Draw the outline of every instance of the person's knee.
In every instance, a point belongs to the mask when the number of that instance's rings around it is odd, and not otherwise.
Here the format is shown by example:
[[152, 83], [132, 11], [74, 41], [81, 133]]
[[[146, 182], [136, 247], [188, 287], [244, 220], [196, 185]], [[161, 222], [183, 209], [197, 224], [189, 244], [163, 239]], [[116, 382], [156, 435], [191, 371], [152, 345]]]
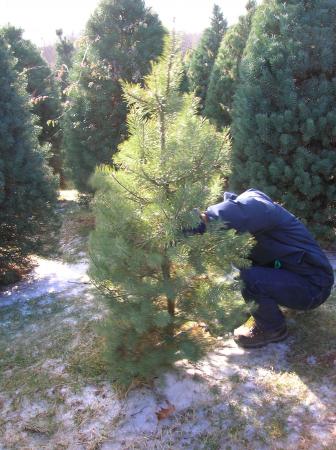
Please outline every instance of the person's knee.
[[246, 301], [255, 300], [258, 296], [259, 288], [258, 290], [258, 285], [259, 277], [256, 270], [255, 271], [253, 267], [248, 269], [242, 269], [240, 272], [240, 276], [242, 283], [242, 287], [241, 291], [243, 296]]
[[251, 277], [251, 270], [253, 269], [249, 268], [247, 269], [241, 269], [240, 272], [240, 277], [242, 281], [247, 282], [248, 282], [248, 281]]
[[253, 268], [243, 269], [240, 272], [240, 277], [245, 286], [248, 286], [252, 288], [252, 287], [257, 285], [260, 280], [260, 275], [258, 272], [257, 268], [251, 267]]

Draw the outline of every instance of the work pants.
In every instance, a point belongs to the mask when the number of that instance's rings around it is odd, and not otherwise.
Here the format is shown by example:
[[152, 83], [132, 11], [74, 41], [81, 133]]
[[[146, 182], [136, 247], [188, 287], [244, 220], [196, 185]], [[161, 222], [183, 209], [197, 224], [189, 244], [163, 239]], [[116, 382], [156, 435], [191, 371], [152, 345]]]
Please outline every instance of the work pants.
[[243, 282], [242, 294], [245, 300], [255, 302], [256, 308], [252, 313], [258, 326], [267, 331], [280, 329], [285, 323], [284, 317], [278, 305], [298, 310], [307, 310], [315, 308], [324, 302], [330, 296], [330, 288], [322, 288], [315, 285], [309, 281], [309, 277], [305, 277], [283, 269], [277, 269], [265, 267], [253, 266], [249, 268], [241, 270], [241, 278]]

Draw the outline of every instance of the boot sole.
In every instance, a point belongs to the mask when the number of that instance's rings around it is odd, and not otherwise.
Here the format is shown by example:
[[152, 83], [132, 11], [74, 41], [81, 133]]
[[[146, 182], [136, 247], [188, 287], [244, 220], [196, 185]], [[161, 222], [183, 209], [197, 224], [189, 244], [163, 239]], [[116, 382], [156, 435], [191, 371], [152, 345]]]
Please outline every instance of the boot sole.
[[234, 339], [237, 344], [241, 347], [246, 348], [260, 348], [265, 346], [271, 343], [275, 343], [283, 341], [288, 338], [288, 332], [286, 329], [286, 332], [279, 336], [272, 338], [271, 338], [266, 341], [258, 343], [254, 343], [242, 342], [239, 340], [239, 336], [235, 337]]

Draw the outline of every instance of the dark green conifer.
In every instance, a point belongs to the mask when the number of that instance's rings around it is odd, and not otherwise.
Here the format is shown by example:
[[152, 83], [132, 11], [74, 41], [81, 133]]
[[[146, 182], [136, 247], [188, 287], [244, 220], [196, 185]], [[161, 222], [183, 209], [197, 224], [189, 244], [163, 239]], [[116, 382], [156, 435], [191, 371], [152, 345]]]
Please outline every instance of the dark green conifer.
[[240, 62], [243, 54], [250, 31], [252, 19], [256, 6], [255, 1], [250, 1], [247, 5], [247, 14], [239, 18], [238, 23], [230, 27], [223, 37], [212, 71], [207, 92], [204, 113], [206, 117], [220, 129], [231, 124], [231, 118], [233, 97], [237, 86]]
[[26, 88], [30, 98], [31, 107], [31, 111], [36, 118], [35, 125], [39, 128], [38, 135], [39, 144], [46, 147], [48, 154], [48, 161], [54, 172], [61, 176], [62, 172], [61, 137], [59, 118], [61, 111], [61, 107], [55, 82], [53, 73], [46, 62], [41, 56], [39, 51], [31, 41], [22, 38], [23, 30], [10, 26], [0, 29], [0, 34], [10, 46], [12, 53], [16, 60], [15, 68], [19, 74], [25, 73], [27, 79]]
[[45, 162], [44, 156], [37, 140], [36, 131], [33, 126], [27, 95], [25, 91], [25, 77], [21, 74], [20, 78], [15, 68], [16, 62], [13, 57], [7, 43], [0, 37], [0, 149], [0, 283], [7, 281], [14, 265], [21, 261], [29, 252], [37, 250], [38, 244], [37, 235], [42, 225], [50, 216], [56, 197], [56, 181]]
[[89, 190], [89, 179], [97, 164], [109, 163], [118, 146], [126, 137], [126, 106], [122, 96], [120, 80], [139, 82], [150, 69], [150, 61], [155, 59], [162, 53], [164, 30], [156, 14], [146, 7], [143, 0], [102, 0], [87, 25], [72, 73], [72, 82], [69, 111], [66, 115], [65, 139], [67, 159], [76, 187], [82, 191]]
[[227, 29], [227, 22], [224, 18], [222, 13], [218, 5], [214, 5], [212, 18], [210, 27], [205, 30], [197, 47], [193, 53], [191, 59], [189, 69], [190, 88], [200, 100], [199, 106], [200, 112], [203, 112], [211, 73], [223, 36]]
[[334, 236], [336, 195], [335, 175], [336, 171], [336, 91], [335, 87], [336, 65], [336, 2], [332, 0], [303, 1], [291, 0], [272, 0], [266, 2], [255, 14], [252, 28], [241, 67], [241, 83], [237, 90], [234, 105], [233, 136], [234, 141], [232, 185], [239, 191], [252, 186], [261, 189], [283, 204], [290, 210], [305, 221], [316, 235], [324, 239], [330, 239]]
[[217, 133], [214, 127], [197, 115], [197, 102], [192, 94], [180, 94], [182, 70], [181, 59], [174, 38], [167, 42], [165, 53], [159, 63], [153, 65], [152, 73], [145, 80], [144, 87], [124, 83], [124, 93], [130, 108], [128, 117], [129, 139], [119, 146], [119, 151], [115, 158], [116, 168], [105, 166], [97, 170], [94, 180], [96, 191], [95, 199], [96, 227], [90, 241], [91, 274], [97, 285], [106, 295], [110, 312], [104, 328], [107, 344], [107, 356], [113, 377], [122, 383], [130, 383], [135, 376], [146, 380], [183, 357], [196, 361], [207, 347], [209, 336], [205, 335], [197, 324], [204, 321], [212, 332], [229, 328], [242, 307], [232, 286], [223, 276], [232, 270], [231, 264], [242, 264], [249, 247], [246, 237], [219, 230], [214, 225], [211, 232], [186, 238], [181, 230], [198, 224], [199, 218], [191, 212], [194, 207], [204, 208], [218, 200], [222, 183], [221, 177], [227, 175], [229, 142], [226, 135]]

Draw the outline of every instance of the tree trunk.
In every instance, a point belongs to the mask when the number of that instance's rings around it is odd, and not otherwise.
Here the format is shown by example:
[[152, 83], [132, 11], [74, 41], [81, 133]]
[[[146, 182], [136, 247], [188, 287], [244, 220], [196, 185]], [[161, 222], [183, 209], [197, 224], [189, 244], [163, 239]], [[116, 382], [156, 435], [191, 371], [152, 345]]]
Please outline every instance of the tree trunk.
[[[169, 259], [166, 255], [162, 264], [162, 270], [163, 278], [166, 283], [170, 283], [169, 282], [171, 278], [170, 273], [170, 263]], [[167, 293], [167, 307], [168, 313], [172, 316], [176, 315], [175, 314], [175, 299], [169, 295]]]

